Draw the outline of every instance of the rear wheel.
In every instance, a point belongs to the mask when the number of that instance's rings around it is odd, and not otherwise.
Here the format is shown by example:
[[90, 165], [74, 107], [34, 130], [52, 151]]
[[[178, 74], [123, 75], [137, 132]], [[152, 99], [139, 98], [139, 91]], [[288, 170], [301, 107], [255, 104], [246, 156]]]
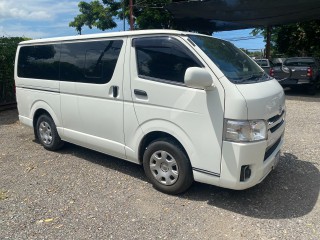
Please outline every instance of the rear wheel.
[[45, 114], [39, 117], [37, 121], [36, 127], [36, 131], [38, 139], [45, 149], [50, 150], [52, 151], [57, 150], [62, 147], [64, 142], [63, 142], [58, 134], [55, 123], [54, 122], [51, 117]]
[[316, 93], [316, 91], [317, 89], [315, 84], [311, 84], [307, 86], [306, 89], [307, 93], [310, 95], [315, 95]]
[[183, 192], [189, 188], [193, 182], [193, 177], [192, 170], [190, 162], [188, 158], [182, 149], [177, 144], [173, 142], [169, 140], [158, 140], [153, 142], [149, 145], [145, 151], [143, 158], [143, 162], [144, 170], [148, 178], [155, 188], [165, 193], [172, 194], [177, 194]]

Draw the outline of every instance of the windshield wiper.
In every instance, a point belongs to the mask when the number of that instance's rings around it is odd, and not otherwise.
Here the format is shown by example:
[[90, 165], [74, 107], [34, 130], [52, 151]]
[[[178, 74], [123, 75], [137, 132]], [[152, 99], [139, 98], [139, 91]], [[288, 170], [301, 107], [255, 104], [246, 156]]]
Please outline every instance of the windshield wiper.
[[[244, 83], [249, 81], [250, 82], [258, 82], [266, 80], [270, 79], [269, 78], [269, 76], [267, 74], [263, 73], [257, 73], [249, 75], [247, 77], [243, 78], [233, 79], [238, 83]], [[256, 81], [251, 81], [254, 80]]]

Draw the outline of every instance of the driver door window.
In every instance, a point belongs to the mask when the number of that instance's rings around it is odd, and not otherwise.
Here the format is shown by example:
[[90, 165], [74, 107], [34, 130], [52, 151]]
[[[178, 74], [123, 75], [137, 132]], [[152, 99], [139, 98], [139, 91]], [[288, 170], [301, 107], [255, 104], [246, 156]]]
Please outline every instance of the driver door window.
[[192, 67], [202, 67], [202, 65], [193, 55], [190, 51], [177, 40], [171, 37], [148, 37], [144, 38], [138, 38], [133, 40], [133, 46], [135, 47], [136, 51], [137, 66], [138, 74], [140, 78], [148, 79], [158, 81], [160, 80], [169, 81], [180, 84], [184, 84], [184, 75], [187, 68]]

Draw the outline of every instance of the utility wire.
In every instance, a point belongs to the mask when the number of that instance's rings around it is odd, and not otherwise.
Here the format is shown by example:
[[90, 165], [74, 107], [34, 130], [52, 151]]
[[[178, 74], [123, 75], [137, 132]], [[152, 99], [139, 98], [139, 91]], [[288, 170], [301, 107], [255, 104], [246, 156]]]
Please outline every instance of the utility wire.
[[262, 38], [264, 37], [260, 35], [258, 36], [250, 36], [242, 37], [228, 38], [224, 38], [224, 40], [231, 41], [237, 41], [250, 40]]

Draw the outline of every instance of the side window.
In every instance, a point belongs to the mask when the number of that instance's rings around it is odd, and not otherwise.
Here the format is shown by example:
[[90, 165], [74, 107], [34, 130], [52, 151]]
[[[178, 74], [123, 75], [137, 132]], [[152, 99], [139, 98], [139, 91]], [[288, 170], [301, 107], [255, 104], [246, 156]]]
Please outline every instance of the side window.
[[61, 58], [60, 63], [61, 77], [61, 81], [83, 82], [85, 83], [102, 84], [106, 83], [110, 81], [113, 75], [123, 42], [122, 40], [114, 40], [110, 41], [104, 40], [105, 41], [100, 41], [68, 43], [63, 43], [61, 46]]
[[144, 38], [139, 38], [133, 39], [133, 45], [136, 50], [136, 54], [138, 74], [140, 78], [154, 79], [158, 79], [183, 83], [186, 69], [190, 67], [202, 67], [201, 63], [200, 63], [186, 47], [175, 38], [167, 37], [146, 37]]
[[59, 80], [59, 68], [60, 48], [60, 44], [53, 44], [49, 45], [24, 46], [22, 46], [19, 51], [18, 64], [18, 77], [41, 79], [50, 80]]
[[88, 50], [86, 51], [85, 60], [85, 67], [84, 65], [85, 77], [88, 78], [101, 78], [102, 76], [102, 62], [97, 60], [103, 53], [102, 51], [96, 50]]

